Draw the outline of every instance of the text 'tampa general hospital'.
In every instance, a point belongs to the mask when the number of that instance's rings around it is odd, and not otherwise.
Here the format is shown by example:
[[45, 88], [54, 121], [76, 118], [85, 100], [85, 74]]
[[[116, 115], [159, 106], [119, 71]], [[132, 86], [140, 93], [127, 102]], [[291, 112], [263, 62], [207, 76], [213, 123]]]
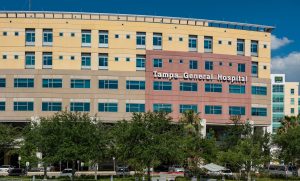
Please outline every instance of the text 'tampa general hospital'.
[[130, 119], [132, 112], [158, 111], [163, 110], [169, 112], [175, 123], [179, 120], [182, 112], [190, 109], [200, 113], [200, 118], [206, 121], [206, 128], [222, 129], [226, 125], [231, 124], [229, 119], [231, 115], [241, 115], [242, 120], [249, 120], [257, 127], [268, 128], [271, 124], [271, 95], [270, 60], [271, 48], [270, 43], [272, 27], [260, 25], [198, 19], [134, 15], [55, 12], [0, 12], [0, 122], [25, 123], [42, 116], [48, 116], [66, 108], [71, 111], [80, 111], [95, 115], [105, 122], [114, 122], [124, 119]]

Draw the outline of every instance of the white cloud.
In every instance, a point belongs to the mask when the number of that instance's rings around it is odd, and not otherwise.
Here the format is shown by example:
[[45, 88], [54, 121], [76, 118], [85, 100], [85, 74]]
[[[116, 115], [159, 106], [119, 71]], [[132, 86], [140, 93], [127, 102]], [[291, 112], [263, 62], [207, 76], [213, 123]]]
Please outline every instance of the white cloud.
[[293, 42], [293, 40], [289, 40], [287, 37], [279, 38], [274, 35], [272, 35], [271, 38], [271, 49], [274, 50], [278, 49], [289, 44]]
[[272, 63], [271, 61], [272, 69], [272, 73], [282, 73], [286, 74], [287, 80], [288, 81], [295, 81], [300, 82], [300, 52], [293, 52], [285, 56], [281, 57], [279, 56], [272, 58]]

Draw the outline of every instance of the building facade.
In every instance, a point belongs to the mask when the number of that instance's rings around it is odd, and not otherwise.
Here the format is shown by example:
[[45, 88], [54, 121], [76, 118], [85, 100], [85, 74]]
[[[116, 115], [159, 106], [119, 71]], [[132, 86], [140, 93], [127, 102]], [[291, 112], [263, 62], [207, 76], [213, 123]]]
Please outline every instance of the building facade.
[[226, 125], [230, 123], [229, 119], [231, 115], [241, 115], [243, 120], [252, 120], [255, 126], [268, 127], [271, 123], [271, 97], [270, 60], [271, 48], [270, 43], [272, 27], [259, 25], [207, 20], [151, 16], [107, 14], [52, 12], [0, 12], [0, 122], [26, 122], [41, 116], [47, 116], [64, 109], [88, 112], [104, 121], [111, 122], [130, 118], [132, 112], [157, 111], [161, 110], [168, 111], [176, 123], [184, 111], [190, 109], [200, 113], [201, 118], [206, 120], [206, 125]]
[[281, 121], [284, 117], [285, 116], [297, 116], [299, 113], [299, 82], [286, 82], [285, 79], [285, 74], [271, 74], [272, 88], [272, 125], [273, 133], [276, 133], [277, 129], [281, 126]]

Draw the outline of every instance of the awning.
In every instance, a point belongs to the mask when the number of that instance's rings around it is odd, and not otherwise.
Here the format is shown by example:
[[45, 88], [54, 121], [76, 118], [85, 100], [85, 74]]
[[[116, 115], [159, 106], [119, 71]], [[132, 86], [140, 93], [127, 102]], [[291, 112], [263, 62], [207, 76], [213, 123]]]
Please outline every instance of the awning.
[[218, 172], [224, 170], [226, 170], [226, 168], [222, 166], [212, 163], [208, 164], [207, 164], [202, 167], [203, 168], [207, 169], [209, 171], [214, 172]]

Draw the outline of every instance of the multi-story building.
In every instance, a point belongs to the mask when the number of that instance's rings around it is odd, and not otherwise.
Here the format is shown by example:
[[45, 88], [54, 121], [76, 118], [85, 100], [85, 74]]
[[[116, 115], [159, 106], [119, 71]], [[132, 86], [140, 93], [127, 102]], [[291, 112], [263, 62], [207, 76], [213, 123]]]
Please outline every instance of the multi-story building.
[[285, 116], [297, 116], [299, 113], [299, 93], [298, 95], [299, 87], [299, 82], [286, 82], [285, 79], [285, 74], [271, 74], [272, 88], [272, 123], [273, 133], [276, 133], [276, 131], [281, 125], [281, 121], [284, 117]]
[[81, 13], [53, 12], [0, 12], [0, 122], [26, 122], [41, 116], [48, 116], [65, 108], [74, 111], [83, 111], [95, 115], [104, 121], [111, 122], [130, 118], [132, 112], [157, 111], [162, 110], [169, 111], [174, 121], [178, 121], [183, 111], [190, 109], [200, 113], [201, 118], [206, 120], [207, 127], [215, 127], [230, 124], [229, 119], [231, 115], [241, 115], [243, 120], [252, 120], [255, 126], [268, 127], [271, 123], [270, 37], [273, 27], [260, 25], [198, 19], [134, 15]]

